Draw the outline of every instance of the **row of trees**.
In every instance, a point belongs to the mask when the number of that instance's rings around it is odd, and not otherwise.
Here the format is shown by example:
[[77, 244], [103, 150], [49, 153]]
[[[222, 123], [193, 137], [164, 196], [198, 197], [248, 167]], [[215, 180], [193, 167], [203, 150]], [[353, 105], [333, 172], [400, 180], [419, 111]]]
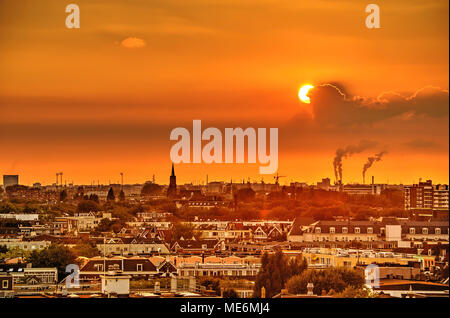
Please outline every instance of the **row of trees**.
[[340, 297], [367, 297], [370, 295], [363, 288], [365, 280], [362, 274], [352, 269], [344, 268], [332, 268], [321, 270], [308, 269], [306, 260], [301, 258], [296, 258], [290, 259], [280, 251], [270, 255], [266, 253], [262, 256], [260, 270], [257, 275], [254, 287], [254, 297], [262, 297], [262, 288], [264, 287], [267, 299], [280, 293], [282, 289], [287, 288], [288, 292], [295, 294], [307, 294], [307, 284], [312, 283], [314, 286], [313, 292], [318, 295], [328, 294]]
[[300, 274], [290, 278], [286, 285], [289, 292], [293, 294], [307, 294], [307, 283], [313, 283], [314, 287], [313, 292], [318, 295], [325, 294], [331, 294], [343, 292], [346, 288], [351, 287], [357, 289], [362, 289], [365, 281], [362, 274], [352, 269], [342, 268], [328, 268], [330, 269], [320, 270], [308, 269]]
[[31, 263], [33, 267], [56, 267], [58, 271], [59, 280], [66, 276], [65, 269], [68, 264], [77, 264], [77, 257], [81, 256], [86, 257], [92, 257], [100, 255], [99, 251], [96, 246], [89, 243], [83, 243], [70, 248], [60, 244], [52, 244], [41, 250], [26, 251], [16, 247], [11, 249], [7, 249], [6, 246], [0, 246], [0, 260], [15, 258], [22, 258], [26, 263]]
[[254, 287], [254, 297], [261, 297], [261, 291], [264, 286], [266, 293], [266, 297], [270, 298], [281, 292], [289, 279], [294, 276], [300, 274], [307, 269], [307, 260], [298, 258], [290, 259], [280, 251], [275, 252], [277, 253], [271, 255], [264, 253], [261, 259], [261, 267], [257, 275]]

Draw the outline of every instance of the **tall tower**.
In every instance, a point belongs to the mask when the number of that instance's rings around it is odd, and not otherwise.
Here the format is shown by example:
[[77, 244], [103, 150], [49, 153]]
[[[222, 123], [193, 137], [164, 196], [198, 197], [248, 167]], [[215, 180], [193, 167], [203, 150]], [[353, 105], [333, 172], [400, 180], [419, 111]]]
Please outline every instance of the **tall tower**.
[[175, 174], [174, 169], [174, 165], [172, 162], [172, 171], [171, 173], [169, 186], [167, 192], [167, 196], [170, 197], [175, 197], [177, 193], [176, 177]]

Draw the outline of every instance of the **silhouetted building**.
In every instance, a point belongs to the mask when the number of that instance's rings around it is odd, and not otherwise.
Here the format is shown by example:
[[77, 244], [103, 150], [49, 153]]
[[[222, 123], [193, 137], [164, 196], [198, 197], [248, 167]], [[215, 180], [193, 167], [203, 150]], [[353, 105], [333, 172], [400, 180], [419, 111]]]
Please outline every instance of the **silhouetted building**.
[[322, 189], [327, 191], [329, 190], [331, 186], [331, 182], [329, 178], [322, 178], [322, 180], [321, 182], [317, 182], [317, 187], [318, 189]]
[[172, 162], [172, 173], [171, 173], [169, 186], [167, 192], [167, 196], [170, 197], [175, 197], [177, 193], [176, 177], [175, 174], [174, 169], [174, 165]]
[[18, 185], [19, 183], [19, 176], [17, 175], [3, 175], [3, 185], [5, 188], [9, 186]]

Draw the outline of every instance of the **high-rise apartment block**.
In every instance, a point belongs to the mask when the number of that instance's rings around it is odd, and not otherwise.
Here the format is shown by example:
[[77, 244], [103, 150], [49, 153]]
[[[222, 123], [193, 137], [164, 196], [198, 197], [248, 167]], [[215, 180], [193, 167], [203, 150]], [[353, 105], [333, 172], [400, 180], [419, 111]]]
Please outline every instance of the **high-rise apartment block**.
[[449, 203], [449, 190], [448, 185], [433, 185], [431, 180], [427, 180], [426, 182], [420, 182], [417, 184], [405, 187], [405, 209], [410, 211], [417, 216], [441, 216], [446, 213], [448, 217]]

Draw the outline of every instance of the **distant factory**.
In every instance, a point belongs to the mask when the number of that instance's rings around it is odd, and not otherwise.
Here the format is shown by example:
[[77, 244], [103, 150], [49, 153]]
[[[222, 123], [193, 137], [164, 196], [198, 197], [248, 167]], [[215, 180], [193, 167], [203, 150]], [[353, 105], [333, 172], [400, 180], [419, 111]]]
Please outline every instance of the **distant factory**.
[[9, 186], [19, 185], [19, 175], [3, 175], [3, 187], [5, 188]]

